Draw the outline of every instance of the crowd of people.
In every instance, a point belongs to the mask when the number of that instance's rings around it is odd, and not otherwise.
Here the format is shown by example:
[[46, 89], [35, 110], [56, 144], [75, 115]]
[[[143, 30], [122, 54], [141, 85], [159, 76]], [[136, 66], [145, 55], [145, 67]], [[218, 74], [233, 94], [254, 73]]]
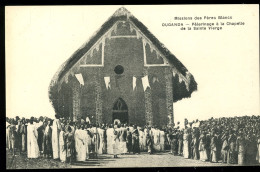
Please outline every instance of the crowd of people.
[[88, 120], [82, 118], [74, 121], [69, 118], [62, 118], [58, 115], [55, 115], [55, 119], [44, 117], [26, 119], [17, 117], [15, 118], [6, 118], [6, 144], [7, 150], [11, 151], [13, 155], [17, 154], [26, 153], [28, 158], [37, 158], [41, 156], [70, 163], [78, 161], [86, 161], [98, 154], [110, 154], [117, 158], [121, 154], [139, 154], [144, 151], [153, 154], [159, 152], [168, 152], [174, 156], [181, 156], [187, 159], [193, 159], [215, 163], [219, 162], [223, 163], [244, 165], [251, 164], [260, 164], [260, 116], [252, 116], [213, 118], [203, 121], [195, 121], [188, 123], [187, 120], [181, 128], [179, 121], [175, 126], [168, 126], [163, 128], [147, 125], [142, 127], [135, 125], [122, 124], [118, 123], [110, 124], [93, 124]]

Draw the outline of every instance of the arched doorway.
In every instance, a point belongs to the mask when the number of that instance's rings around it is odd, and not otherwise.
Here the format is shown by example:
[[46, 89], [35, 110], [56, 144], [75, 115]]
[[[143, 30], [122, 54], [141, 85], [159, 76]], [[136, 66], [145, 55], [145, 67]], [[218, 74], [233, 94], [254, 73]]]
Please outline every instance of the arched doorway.
[[112, 116], [112, 120], [113, 124], [115, 120], [117, 121], [119, 120], [121, 124], [126, 123], [128, 123], [128, 109], [127, 105], [123, 99], [122, 98], [118, 98], [116, 102], [115, 102], [113, 106]]

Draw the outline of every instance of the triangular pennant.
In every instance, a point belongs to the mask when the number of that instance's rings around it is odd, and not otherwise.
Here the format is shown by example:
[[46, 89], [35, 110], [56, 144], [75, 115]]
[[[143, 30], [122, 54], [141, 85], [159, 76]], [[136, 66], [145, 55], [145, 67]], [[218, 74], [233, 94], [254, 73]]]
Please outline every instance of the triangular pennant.
[[159, 81], [158, 77], [153, 77], [153, 83], [158, 82], [159, 82]]
[[130, 29], [131, 33], [135, 30], [132, 25], [133, 24], [128, 24], [130, 25]]
[[150, 87], [149, 82], [147, 74], [146, 76], [142, 77], [142, 82], [144, 91], [146, 91], [147, 87]]
[[136, 30], [137, 38], [138, 40], [141, 36], [140, 33], [138, 33], [140, 32]]
[[105, 84], [107, 89], [110, 88], [111, 90], [110, 83], [110, 77], [104, 77]]
[[136, 87], [136, 77], [133, 77], [133, 91]]
[[181, 75], [179, 75], [179, 81], [181, 84], [182, 80]]
[[150, 47], [150, 51], [152, 54], [155, 49], [152, 45], [151, 45], [149, 43]]
[[76, 77], [80, 84], [80, 85], [84, 85], [84, 81], [81, 73], [79, 74], [75, 74]]
[[117, 25], [116, 23], [113, 29], [115, 34], [117, 34]]

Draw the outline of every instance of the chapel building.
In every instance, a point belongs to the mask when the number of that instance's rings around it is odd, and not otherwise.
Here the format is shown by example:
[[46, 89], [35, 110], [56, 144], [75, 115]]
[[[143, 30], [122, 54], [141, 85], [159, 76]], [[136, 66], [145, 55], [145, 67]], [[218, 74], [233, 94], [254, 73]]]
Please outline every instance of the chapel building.
[[136, 18], [126, 9], [123, 7], [117, 10], [88, 41], [81, 46], [68, 60], [63, 63], [54, 76], [49, 87], [49, 97], [56, 113], [64, 117], [70, 117], [74, 119], [88, 117], [90, 121], [97, 124], [108, 123], [114, 123], [115, 120], [122, 123], [135, 124], [142, 126], [147, 124], [161, 126], [172, 125], [174, 121], [173, 108], [173, 103], [182, 99], [190, 97], [193, 91], [197, 90], [197, 84], [193, 76], [186, 68], [156, 37]]

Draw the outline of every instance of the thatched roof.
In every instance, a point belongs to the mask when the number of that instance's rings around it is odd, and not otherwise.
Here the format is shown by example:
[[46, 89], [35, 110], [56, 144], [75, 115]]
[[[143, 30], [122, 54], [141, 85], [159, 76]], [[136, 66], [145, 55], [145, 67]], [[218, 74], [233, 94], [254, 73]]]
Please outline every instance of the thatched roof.
[[[145, 25], [136, 18], [125, 8], [121, 7], [108, 19], [94, 35], [75, 52], [73, 54], [68, 60], [64, 62], [52, 79], [50, 86], [50, 88], [55, 86], [64, 76], [81, 58], [85, 53], [89, 51], [98, 40], [119, 20], [128, 20], [132, 22], [142, 33], [145, 37], [149, 39], [154, 46], [159, 50], [161, 54], [165, 57], [172, 68], [173, 72], [174, 73], [177, 73], [177, 76], [174, 74], [173, 83], [179, 80], [180, 84], [173, 84], [180, 88], [174, 88], [174, 102], [175, 102], [184, 98], [190, 97], [193, 91], [197, 90], [197, 84], [192, 75], [188, 71], [184, 65], [161, 43], [148, 29]], [[180, 90], [177, 92], [176, 94], [176, 90]]]

